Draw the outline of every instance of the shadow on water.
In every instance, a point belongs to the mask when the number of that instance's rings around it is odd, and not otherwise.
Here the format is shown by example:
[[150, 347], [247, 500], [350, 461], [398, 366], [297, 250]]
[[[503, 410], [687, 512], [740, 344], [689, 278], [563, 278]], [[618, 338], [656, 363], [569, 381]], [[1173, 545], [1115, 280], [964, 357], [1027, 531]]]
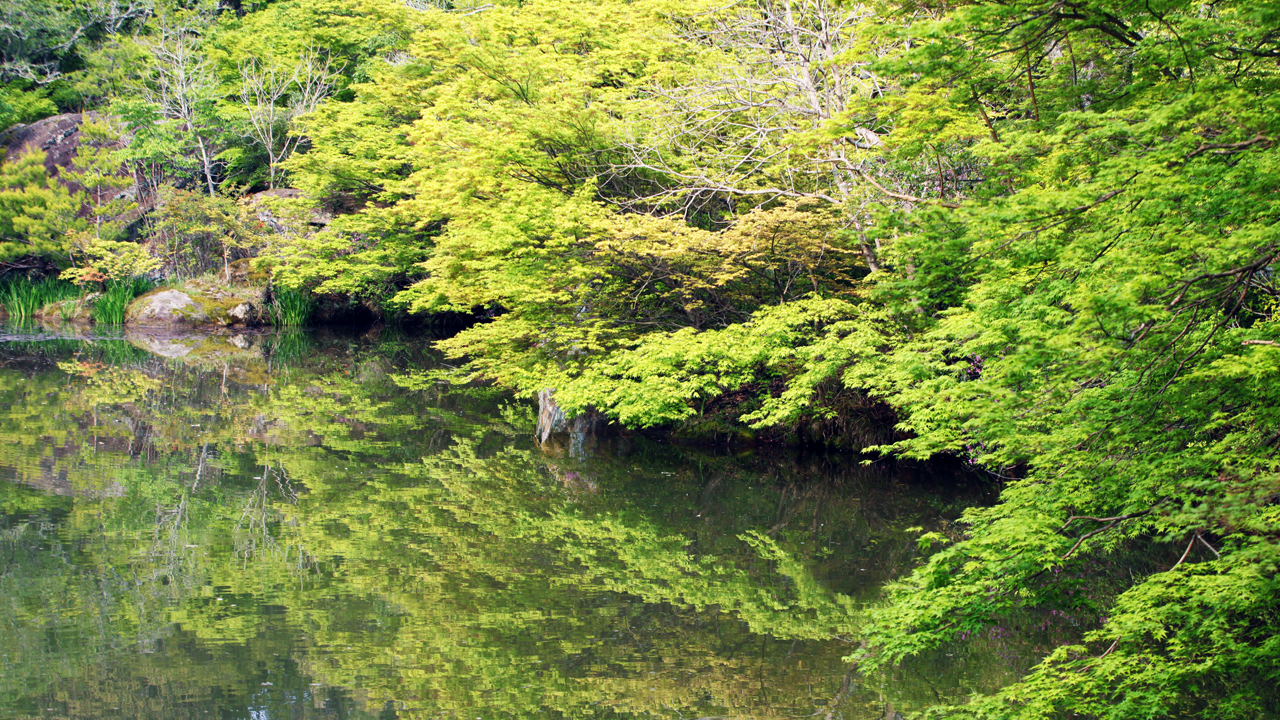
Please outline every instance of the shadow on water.
[[988, 489], [959, 474], [930, 468], [863, 465], [845, 457], [675, 448], [638, 439], [590, 457], [549, 456], [532, 442], [535, 408], [488, 388], [409, 383], [404, 373], [440, 362], [422, 339], [378, 331], [358, 335], [318, 334], [61, 336], [11, 331], [0, 343], [0, 651], [0, 715], [7, 717], [249, 718], [444, 717], [883, 718], [997, 686], [1036, 659], [1027, 643], [996, 641], [937, 655], [883, 679], [853, 676], [841, 658], [856, 650], [858, 609], [919, 559], [915, 540], [921, 531], [959, 532], [954, 522], [965, 506], [990, 500]]

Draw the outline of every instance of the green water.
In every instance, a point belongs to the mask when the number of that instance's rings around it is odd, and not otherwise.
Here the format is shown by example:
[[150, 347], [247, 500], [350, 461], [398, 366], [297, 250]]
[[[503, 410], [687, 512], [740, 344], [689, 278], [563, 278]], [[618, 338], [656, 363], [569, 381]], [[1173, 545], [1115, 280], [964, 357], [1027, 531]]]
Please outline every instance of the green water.
[[964, 477], [920, 469], [864, 466], [846, 457], [678, 448], [639, 439], [603, 445], [585, 458], [533, 444], [534, 408], [488, 389], [441, 386], [414, 374], [437, 363], [422, 341], [389, 335], [341, 338], [320, 336], [63, 338], [24, 331], [4, 335], [0, 354], [0, 717], [11, 718], [693, 718], [893, 717], [1005, 683], [1035, 658], [1037, 640], [992, 638], [927, 657], [886, 677], [862, 677], [841, 659], [857, 650], [857, 609], [915, 561], [918, 532], [942, 528], [990, 491]]

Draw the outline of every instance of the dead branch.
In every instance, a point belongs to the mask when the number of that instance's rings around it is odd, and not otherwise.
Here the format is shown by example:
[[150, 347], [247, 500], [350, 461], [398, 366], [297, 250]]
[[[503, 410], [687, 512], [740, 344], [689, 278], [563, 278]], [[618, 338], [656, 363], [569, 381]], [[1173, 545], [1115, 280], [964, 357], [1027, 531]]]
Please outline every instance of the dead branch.
[[721, 52], [725, 63], [710, 74], [679, 85], [651, 88], [646, 92], [660, 110], [622, 147], [630, 161], [614, 165], [615, 175], [638, 172], [666, 177], [679, 186], [656, 191], [637, 199], [641, 203], [666, 204], [676, 199], [685, 205], [706, 201], [708, 195], [756, 195], [782, 197], [809, 197], [840, 204], [846, 201], [856, 178], [844, 165], [846, 148], [871, 149], [882, 143], [872, 128], [855, 128], [855, 137], [834, 139], [807, 153], [808, 157], [777, 168], [776, 159], [795, 152], [792, 139], [798, 134], [815, 131], [842, 114], [879, 85], [864, 63], [847, 62], [841, 57], [854, 46], [857, 29], [870, 13], [865, 7], [840, 5], [830, 0], [761, 0], [751, 3], [733, 3], [718, 10], [675, 21], [684, 28], [681, 34], [689, 41]]
[[940, 200], [933, 200], [902, 193], [897, 193], [886, 188], [864, 171], [860, 169], [856, 171], [860, 178], [882, 193], [892, 198], [907, 202], [920, 203], [933, 202], [943, 207], [954, 209], [960, 207], [959, 203]]
[[1195, 284], [1204, 280], [1231, 277], [1251, 276], [1272, 263], [1277, 255], [1272, 251], [1261, 256], [1251, 263], [1229, 270], [1213, 273], [1203, 273], [1182, 282], [1178, 291], [1172, 300], [1166, 305], [1167, 310], [1173, 308], [1184, 298], [1188, 290]]
[[335, 88], [339, 76], [330, 59], [311, 46], [301, 51], [297, 62], [288, 70], [269, 60], [262, 61], [252, 57], [240, 64], [241, 85], [239, 95], [246, 109], [249, 125], [244, 135], [263, 147], [268, 156], [269, 188], [276, 188], [278, 167], [303, 142], [304, 137], [291, 126], [294, 120], [312, 112]]
[[214, 169], [218, 162], [216, 157], [219, 150], [214, 139], [217, 134], [209, 126], [207, 106], [216, 101], [218, 81], [207, 56], [199, 47], [199, 28], [171, 22], [167, 17], [160, 24], [156, 36], [138, 40], [152, 55], [149, 80], [142, 89], [144, 98], [157, 107], [162, 118], [177, 122], [197, 149], [204, 181], [210, 197], [215, 194]]
[[1218, 558], [1222, 558], [1220, 552], [1204, 539], [1202, 533], [1197, 533], [1196, 538]]

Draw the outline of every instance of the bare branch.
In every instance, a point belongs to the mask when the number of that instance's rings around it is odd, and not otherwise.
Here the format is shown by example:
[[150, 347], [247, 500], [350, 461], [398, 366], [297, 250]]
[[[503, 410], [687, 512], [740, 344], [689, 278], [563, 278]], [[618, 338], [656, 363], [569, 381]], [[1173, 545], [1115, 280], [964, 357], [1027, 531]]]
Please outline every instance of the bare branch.
[[145, 99], [158, 109], [162, 118], [177, 122], [196, 147], [207, 191], [211, 196], [215, 194], [214, 171], [217, 150], [209, 124], [217, 94], [217, 80], [209, 60], [199, 48], [199, 36], [194, 27], [184, 24], [174, 24], [169, 18], [162, 18], [157, 36], [139, 39], [139, 43], [149, 51], [153, 59], [150, 76], [141, 89]]
[[864, 63], [849, 62], [843, 57], [855, 44], [857, 27], [870, 15], [864, 7], [840, 5], [829, 0], [758, 0], [733, 3], [715, 11], [681, 19], [684, 39], [720, 51], [726, 61], [707, 75], [679, 85], [649, 88], [648, 95], [658, 111], [640, 123], [622, 148], [630, 160], [614, 165], [615, 174], [642, 172], [675, 181], [675, 187], [658, 190], [638, 199], [640, 203], [704, 202], [709, 195], [812, 198], [843, 205], [855, 191], [859, 175], [849, 171], [847, 151], [873, 149], [882, 142], [871, 128], [855, 127], [851, 137], [822, 142], [809, 151], [794, 148], [796, 136], [819, 131], [879, 86]]
[[270, 59], [263, 61], [251, 58], [240, 64], [241, 83], [239, 96], [246, 109], [248, 124], [246, 135], [262, 147], [268, 156], [269, 187], [276, 187], [279, 166], [305, 138], [292, 131], [292, 122], [299, 117], [313, 112], [336, 86], [339, 74], [328, 57], [324, 57], [312, 46], [301, 52], [295, 65], [286, 71]]
[[[858, 175], [866, 182], [882, 193], [892, 198], [913, 203], [921, 203], [930, 202], [930, 200], [911, 195], [895, 192], [888, 189], [879, 183], [867, 173], [862, 170], [857, 170]], [[959, 208], [961, 204], [940, 200], [934, 200], [939, 206], [950, 208]]]
[[1198, 530], [1194, 536], [1190, 539], [1184, 552], [1175, 565], [1170, 568], [1170, 572], [1180, 566], [1187, 558], [1191, 549], [1194, 545], [1199, 534]]
[[1097, 657], [1097, 659], [1101, 659], [1105, 657], [1115, 650], [1123, 636], [1121, 636], [1116, 638], [1116, 639], [1107, 650]]
[[1198, 532], [1195, 537], [1218, 558], [1222, 558], [1220, 552], [1204, 539], [1202, 534]]

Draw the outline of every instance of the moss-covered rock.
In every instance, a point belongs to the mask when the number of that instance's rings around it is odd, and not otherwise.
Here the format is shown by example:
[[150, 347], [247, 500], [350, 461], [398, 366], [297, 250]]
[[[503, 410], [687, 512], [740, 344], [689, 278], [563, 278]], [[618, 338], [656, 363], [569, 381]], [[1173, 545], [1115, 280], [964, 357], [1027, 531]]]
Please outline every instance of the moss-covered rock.
[[126, 312], [126, 325], [196, 325], [208, 323], [209, 317], [189, 293], [171, 288], [160, 288], [147, 293], [131, 302]]
[[232, 284], [222, 276], [213, 278], [202, 278], [188, 281], [180, 286], [159, 288], [143, 295], [133, 301], [126, 312], [125, 325], [144, 326], [184, 325], [189, 326], [256, 326], [267, 322], [262, 288], [252, 283]]
[[92, 322], [93, 304], [102, 294], [96, 292], [83, 296], [48, 304], [37, 313], [36, 317], [44, 323], [71, 323], [87, 325]]
[[270, 279], [270, 274], [267, 270], [254, 267], [255, 258], [241, 258], [230, 263], [226, 275], [228, 282], [233, 285], [247, 287], [264, 287]]

